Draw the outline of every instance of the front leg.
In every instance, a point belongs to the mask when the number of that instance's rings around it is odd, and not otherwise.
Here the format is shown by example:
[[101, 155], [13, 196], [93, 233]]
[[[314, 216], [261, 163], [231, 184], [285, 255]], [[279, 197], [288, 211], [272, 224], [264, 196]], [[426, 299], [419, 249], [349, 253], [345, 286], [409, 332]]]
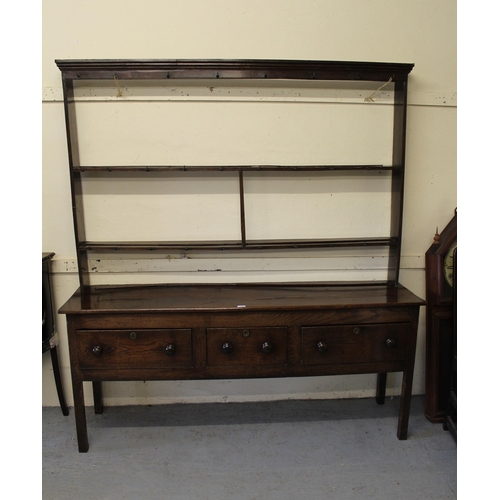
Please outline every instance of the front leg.
[[400, 407], [397, 433], [397, 437], [401, 440], [405, 440], [407, 439], [412, 391], [414, 372], [415, 356], [416, 350], [419, 309], [415, 308], [412, 313], [411, 333], [410, 337], [408, 355], [405, 369], [403, 374], [400, 403]]
[[379, 373], [378, 372], [377, 377], [376, 400], [377, 404], [384, 404], [385, 400], [386, 390], [387, 377], [387, 373]]
[[411, 365], [403, 374], [402, 388], [401, 395], [399, 416], [397, 433], [397, 437], [401, 440], [405, 440], [407, 439], [411, 400], [412, 393], [413, 373], [413, 368]]
[[74, 409], [76, 425], [78, 445], [79, 452], [87, 452], [89, 448], [87, 429], [85, 409], [84, 393], [82, 381], [73, 376], [73, 387]]

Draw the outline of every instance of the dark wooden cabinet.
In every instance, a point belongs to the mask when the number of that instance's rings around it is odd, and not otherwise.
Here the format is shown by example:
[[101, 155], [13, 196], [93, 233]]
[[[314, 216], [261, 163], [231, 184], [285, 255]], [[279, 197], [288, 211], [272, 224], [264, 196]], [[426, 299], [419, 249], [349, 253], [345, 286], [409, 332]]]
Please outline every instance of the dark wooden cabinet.
[[458, 286], [457, 279], [458, 273], [457, 250], [456, 246], [453, 251], [453, 293], [452, 297], [453, 303], [453, 341], [452, 364], [450, 382], [450, 386], [443, 424], [444, 430], [449, 430], [457, 442], [458, 412], [458, 364], [457, 345], [458, 341], [457, 330], [457, 321], [458, 305], [457, 300], [458, 296], [457, 292]]
[[455, 304], [453, 284], [453, 252], [457, 245], [457, 212], [440, 234], [436, 233], [434, 241], [426, 253], [426, 296], [427, 306], [426, 351], [426, 396], [425, 413], [428, 419], [433, 422], [443, 422], [450, 392], [454, 361], [455, 330], [454, 311]]
[[[294, 377], [378, 373], [377, 402], [384, 402], [387, 372], [403, 372], [403, 379], [397, 437], [406, 440], [413, 377], [419, 310], [424, 302], [399, 283], [404, 186], [407, 84], [413, 64], [320, 61], [198, 60], [57, 60], [62, 75], [80, 287], [59, 311], [67, 316], [69, 343], [79, 451], [89, 450], [82, 383], [93, 382], [96, 412], [102, 411], [101, 382], [113, 380], [172, 380], [237, 378]], [[171, 165], [81, 165], [76, 130], [74, 85], [97, 85], [100, 81], [197, 80], [220, 81], [242, 79], [257, 87], [262, 80], [342, 82], [373, 82], [373, 91], [386, 84], [393, 94], [392, 160], [390, 164], [233, 165], [199, 166]], [[239, 182], [240, 239], [224, 241], [87, 241], [84, 220], [84, 173], [96, 172], [110, 177], [124, 171], [130, 174], [161, 171], [204, 172], [217, 176], [219, 172], [234, 172]], [[330, 282], [210, 284], [170, 284], [92, 285], [89, 255], [98, 252], [234, 251], [249, 252], [282, 249], [291, 251], [324, 248], [371, 248], [384, 248], [388, 252], [386, 280], [363, 282]], [[245, 191], [246, 174], [269, 171], [345, 173], [362, 177], [382, 171], [391, 178], [390, 224], [386, 236], [345, 237], [254, 240], [247, 238]]]

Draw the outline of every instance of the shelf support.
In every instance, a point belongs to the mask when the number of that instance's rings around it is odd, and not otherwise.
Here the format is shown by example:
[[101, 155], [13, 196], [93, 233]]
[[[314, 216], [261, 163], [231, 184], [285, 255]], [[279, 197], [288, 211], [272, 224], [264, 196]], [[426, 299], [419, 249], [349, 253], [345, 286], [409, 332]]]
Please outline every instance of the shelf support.
[[241, 233], [242, 248], [246, 248], [246, 234], [245, 213], [244, 190], [243, 170], [239, 169], [239, 187], [240, 209]]
[[397, 238], [397, 244], [390, 247], [388, 267], [388, 281], [393, 283], [398, 287], [399, 279], [400, 260], [401, 250], [402, 228], [403, 198], [404, 186], [406, 121], [407, 97], [407, 78], [403, 81], [395, 82], [394, 99], [393, 151], [392, 164], [401, 166], [401, 168], [392, 172], [392, 203], [390, 229], [390, 234], [392, 238]]
[[74, 225], [75, 241], [77, 251], [78, 269], [81, 287], [90, 286], [90, 281], [87, 250], [81, 248], [79, 243], [86, 240], [84, 215], [83, 204], [83, 196], [81, 174], [78, 170], [80, 164], [77, 133], [77, 128], [73, 81], [63, 75], [62, 82], [64, 101], [64, 106], [68, 152], [68, 156], [71, 185], [72, 208]]

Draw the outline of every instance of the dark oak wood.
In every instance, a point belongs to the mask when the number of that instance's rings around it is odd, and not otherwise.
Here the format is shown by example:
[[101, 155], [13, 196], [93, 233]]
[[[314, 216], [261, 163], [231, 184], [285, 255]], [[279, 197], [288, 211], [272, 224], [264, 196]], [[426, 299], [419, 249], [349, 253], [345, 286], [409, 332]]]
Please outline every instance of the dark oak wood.
[[[260, 60], [113, 60], [55, 60], [62, 74], [69, 161], [72, 189], [73, 211], [80, 283], [86, 286], [90, 285], [89, 252], [112, 249], [118, 251], [159, 249], [169, 251], [207, 251], [233, 249], [286, 249], [348, 247], [372, 245], [389, 247], [389, 257], [386, 282], [397, 286], [399, 278], [403, 201], [407, 94], [407, 79], [414, 65], [405, 63], [330, 61]], [[78, 146], [76, 113], [74, 107], [74, 86], [89, 80], [115, 80], [216, 79], [248, 79], [254, 82], [269, 79], [281, 80], [285, 82], [294, 80], [391, 82], [394, 86], [394, 113], [392, 165], [304, 165], [300, 166], [282, 165], [220, 165], [202, 166], [166, 165], [117, 165], [111, 166], [81, 165]], [[82, 173], [88, 171], [116, 172], [121, 171], [184, 171], [188, 172], [211, 171], [238, 171], [240, 182], [240, 200], [241, 240], [236, 242], [179, 242], [175, 241], [130, 243], [110, 241], [88, 242], [86, 238], [82, 193]], [[246, 239], [243, 171], [285, 171], [349, 171], [361, 173], [376, 170], [385, 170], [392, 173], [392, 193], [390, 233], [384, 238], [335, 239], [269, 241], [251, 242]]]
[[457, 384], [458, 380], [457, 351], [457, 314], [458, 310], [457, 297], [458, 284], [457, 283], [458, 266], [457, 257], [457, 246], [453, 253], [453, 292], [452, 296], [453, 304], [453, 355], [452, 370], [450, 384], [450, 389], [443, 424], [443, 428], [450, 431], [456, 442], [457, 440], [457, 432], [458, 408], [457, 404], [458, 390]]
[[224, 367], [244, 365], [257, 366], [286, 365], [286, 352], [287, 328], [281, 327], [268, 327], [230, 328], [225, 327], [221, 328], [206, 328], [207, 342], [207, 367], [216, 366]]
[[[83, 398], [82, 385], [84, 381], [249, 378], [333, 375], [345, 374], [403, 372], [404, 382], [401, 395], [401, 409], [397, 437], [404, 439], [407, 433], [419, 309], [423, 301], [403, 287], [321, 285], [323, 286], [248, 285], [176, 285], [112, 287], [106, 286], [79, 289], [60, 310], [67, 318], [75, 399]], [[80, 452], [88, 449], [84, 401], [75, 401]], [[316, 348], [320, 341], [329, 345], [324, 353]], [[168, 345], [174, 345], [175, 356], [164, 352]]]
[[147, 60], [129, 60], [109, 59], [107, 60], [56, 60], [56, 63], [66, 78], [73, 80], [127, 79], [274, 79], [297, 80], [341, 80], [386, 82], [391, 78], [393, 82], [405, 81], [414, 64], [374, 62], [275, 60]]
[[[387, 372], [403, 372], [403, 379], [397, 433], [398, 439], [407, 439], [419, 311], [424, 302], [399, 283], [403, 204], [407, 94], [407, 81], [414, 64], [359, 62], [261, 60], [56, 60], [62, 74], [73, 209], [80, 287], [60, 310], [67, 318], [78, 447], [82, 453], [89, 448], [82, 383], [89, 381], [93, 383], [95, 412], [102, 413], [102, 382], [132, 380], [200, 380], [231, 378], [298, 377], [377, 373], [376, 402], [382, 405], [385, 397]], [[394, 82], [393, 152], [391, 165], [211, 165], [207, 166], [159, 165], [80, 165], [73, 88], [79, 81], [112, 80], [192, 79], [305, 80]], [[87, 241], [85, 234], [82, 187], [85, 172], [163, 172], [238, 172], [241, 237], [238, 241]], [[353, 248], [366, 246], [387, 247], [390, 254], [386, 280], [375, 282], [314, 282], [262, 284], [225, 284], [91, 285], [88, 258], [94, 251], [230, 250], [251, 251], [280, 249]], [[375, 170], [386, 171], [392, 176], [390, 233], [381, 237], [298, 239], [254, 241], [246, 238], [244, 172], [273, 171], [338, 171], [361, 175]]]
[[[163, 242], [157, 241], [112, 241], [102, 242], [82, 241], [79, 245], [79, 249], [83, 251], [92, 250], [175, 250], [179, 251], [198, 250], [262, 250], [285, 249], [315, 248], [354, 247], [376, 246], [383, 247], [399, 247], [397, 238], [384, 238], [380, 237], [358, 238], [312, 239], [246, 240], [245, 221], [241, 220], [242, 241], [167, 241]], [[242, 219], [244, 212], [242, 210]]]
[[403, 167], [393, 171], [392, 176], [391, 219], [391, 225], [390, 234], [398, 242], [390, 247], [388, 271], [388, 281], [394, 283], [398, 283], [399, 276], [401, 249], [402, 220], [403, 216], [405, 150], [407, 100], [407, 81], [398, 81], [395, 86], [393, 129], [393, 164]]
[[449, 395], [453, 366], [454, 338], [454, 328], [453, 311], [454, 307], [453, 288], [445, 281], [444, 257], [457, 242], [457, 212], [440, 234], [436, 233], [434, 241], [426, 253], [426, 298], [427, 304], [426, 327], [426, 383], [426, 394], [425, 413], [427, 418], [432, 422], [443, 422]]
[[141, 171], [150, 172], [160, 171], [191, 172], [201, 172], [205, 171], [210, 172], [240, 172], [281, 171], [294, 172], [313, 171], [361, 171], [365, 170], [386, 171], [399, 170], [403, 167], [400, 165], [296, 165], [292, 166], [286, 165], [199, 165], [115, 165], [84, 165], [82, 166], [74, 167], [72, 171], [81, 172], [112, 172], [116, 171], [129, 172]]
[[127, 313], [131, 311], [149, 314], [171, 312], [229, 312], [247, 315], [261, 310], [286, 311], [306, 308], [310, 311], [321, 311], [334, 309], [344, 313], [351, 308], [363, 308], [358, 312], [368, 319], [378, 319], [376, 307], [390, 308], [395, 306], [397, 312], [401, 306], [411, 306], [424, 303], [403, 286], [395, 287], [374, 284], [369, 285], [318, 283], [207, 284], [133, 285], [98, 285], [78, 289], [60, 310], [62, 314], [82, 315], [87, 316], [105, 313]]

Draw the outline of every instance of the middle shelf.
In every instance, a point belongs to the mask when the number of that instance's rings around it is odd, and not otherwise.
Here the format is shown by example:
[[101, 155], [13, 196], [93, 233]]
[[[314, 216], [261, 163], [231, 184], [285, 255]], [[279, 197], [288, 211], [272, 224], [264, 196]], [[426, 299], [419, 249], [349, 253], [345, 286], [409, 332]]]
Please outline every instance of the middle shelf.
[[233, 250], [260, 250], [313, 248], [346, 247], [385, 246], [397, 245], [399, 241], [396, 237], [379, 237], [375, 238], [351, 238], [317, 239], [296, 239], [245, 241], [142, 241], [103, 241], [99, 242], [85, 241], [80, 243], [79, 249], [91, 251], [114, 250], [135, 250], [144, 251], [167, 250], [187, 251], [194, 250], [214, 250], [218, 251]]

